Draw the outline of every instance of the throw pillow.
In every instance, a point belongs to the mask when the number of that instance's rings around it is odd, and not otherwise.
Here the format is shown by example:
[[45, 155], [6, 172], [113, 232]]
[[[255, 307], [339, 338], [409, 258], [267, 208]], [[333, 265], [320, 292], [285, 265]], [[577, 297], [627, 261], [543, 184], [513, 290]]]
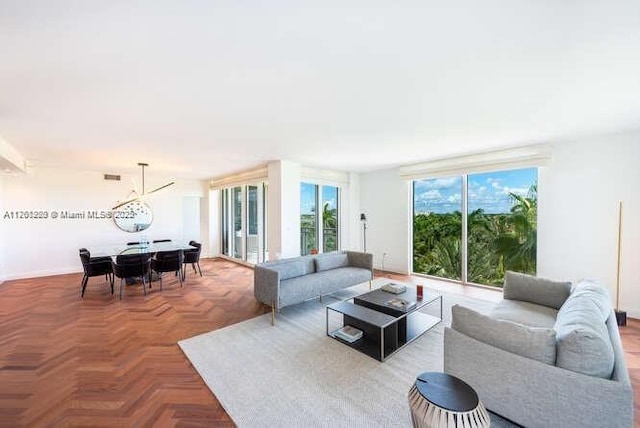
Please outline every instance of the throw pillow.
[[349, 266], [348, 257], [347, 253], [338, 252], [340, 253], [332, 253], [322, 254], [315, 257], [316, 272], [319, 272]]
[[466, 335], [484, 343], [521, 356], [539, 361], [547, 364], [554, 365], [556, 360], [556, 333], [553, 329], [547, 328], [530, 327], [509, 321], [494, 319], [465, 307], [454, 305], [452, 309], [452, 328]]
[[505, 299], [524, 301], [559, 309], [569, 296], [571, 291], [571, 282], [558, 282], [521, 273], [506, 271], [503, 291]]
[[615, 356], [608, 330], [602, 310], [593, 298], [593, 294], [586, 292], [574, 292], [567, 300], [560, 310], [554, 327], [557, 333], [557, 359], [556, 366], [587, 375], [609, 379], [613, 371]]

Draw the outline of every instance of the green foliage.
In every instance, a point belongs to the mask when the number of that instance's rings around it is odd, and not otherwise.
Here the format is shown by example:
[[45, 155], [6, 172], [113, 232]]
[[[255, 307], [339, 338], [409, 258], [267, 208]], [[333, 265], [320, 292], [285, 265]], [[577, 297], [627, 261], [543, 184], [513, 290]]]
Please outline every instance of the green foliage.
[[[505, 269], [532, 274], [536, 273], [537, 227], [537, 185], [533, 184], [525, 197], [510, 192], [512, 206], [508, 214], [486, 214], [480, 208], [468, 214], [468, 281], [487, 285], [502, 286]], [[461, 212], [456, 212], [444, 214], [428, 213], [414, 215], [414, 271], [460, 281], [462, 269], [462, 219]]]
[[[337, 209], [331, 209], [328, 202], [324, 203], [322, 213], [323, 241], [323, 251], [327, 252], [338, 250], [337, 240], [338, 242], [338, 216]], [[301, 214], [301, 254], [310, 254], [313, 249], [318, 250], [317, 239], [318, 235], [316, 232], [316, 220], [315, 209], [313, 214]]]

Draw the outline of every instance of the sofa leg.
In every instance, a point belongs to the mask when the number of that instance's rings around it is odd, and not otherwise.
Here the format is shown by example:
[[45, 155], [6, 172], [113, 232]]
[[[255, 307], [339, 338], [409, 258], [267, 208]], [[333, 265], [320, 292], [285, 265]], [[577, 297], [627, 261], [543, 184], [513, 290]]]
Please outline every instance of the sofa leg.
[[271, 310], [271, 325], [274, 326], [275, 326], [275, 303], [272, 303]]

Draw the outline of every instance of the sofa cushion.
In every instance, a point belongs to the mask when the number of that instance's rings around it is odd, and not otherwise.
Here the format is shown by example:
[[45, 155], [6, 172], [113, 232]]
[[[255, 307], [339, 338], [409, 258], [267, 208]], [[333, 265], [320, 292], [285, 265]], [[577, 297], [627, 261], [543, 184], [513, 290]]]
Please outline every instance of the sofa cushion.
[[602, 286], [591, 281], [583, 280], [578, 283], [574, 288], [571, 296], [576, 299], [580, 296], [585, 295], [594, 302], [600, 312], [602, 321], [605, 322], [611, 313], [613, 307], [611, 299], [607, 290]]
[[553, 328], [556, 321], [558, 310], [553, 308], [522, 301], [514, 300], [508, 300], [504, 299], [498, 303], [490, 313], [490, 316], [495, 319], [505, 320], [525, 325], [530, 327]]
[[322, 254], [315, 257], [315, 262], [316, 272], [320, 272], [337, 268], [349, 266], [348, 254], [340, 252], [338, 253], [332, 253]]
[[520, 273], [510, 271], [506, 271], [504, 285], [504, 299], [524, 301], [559, 309], [568, 297], [571, 291], [571, 282], [559, 282]]
[[585, 288], [582, 292], [573, 292], [559, 311], [555, 326], [557, 334], [557, 366], [583, 374], [609, 379], [613, 370], [615, 357], [614, 352], [602, 311], [596, 302], [598, 294]]
[[301, 260], [295, 260], [284, 263], [280, 263], [276, 265], [270, 266], [270, 268], [279, 272], [281, 280], [285, 280], [302, 276], [306, 274], [305, 263]]
[[556, 356], [556, 332], [550, 328], [529, 327], [521, 324], [492, 318], [465, 307], [454, 305], [452, 309], [452, 328], [479, 341], [504, 350], [510, 352], [551, 365], [555, 364]]

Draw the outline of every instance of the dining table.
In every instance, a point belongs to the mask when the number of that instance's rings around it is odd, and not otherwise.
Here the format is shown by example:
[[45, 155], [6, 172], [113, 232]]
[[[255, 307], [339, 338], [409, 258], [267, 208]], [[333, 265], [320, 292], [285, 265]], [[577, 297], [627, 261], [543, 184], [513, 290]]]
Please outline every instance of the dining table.
[[116, 257], [120, 255], [142, 254], [147, 253], [156, 254], [154, 253], [181, 250], [196, 250], [197, 248], [187, 243], [176, 241], [171, 241], [167, 242], [158, 242], [140, 243], [132, 245], [121, 244], [103, 245], [92, 246], [88, 248], [92, 257]]

